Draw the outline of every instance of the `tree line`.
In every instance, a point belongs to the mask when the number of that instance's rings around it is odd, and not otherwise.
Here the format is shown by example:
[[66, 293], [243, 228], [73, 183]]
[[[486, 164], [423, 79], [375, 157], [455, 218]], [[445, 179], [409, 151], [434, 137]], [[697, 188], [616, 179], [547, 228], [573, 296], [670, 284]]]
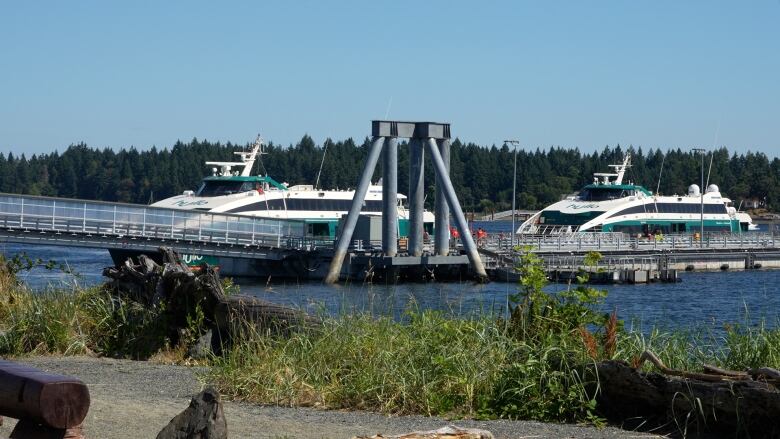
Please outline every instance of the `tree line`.
[[[186, 143], [180, 141], [168, 148], [139, 151], [134, 147], [119, 150], [94, 148], [82, 143], [69, 146], [65, 151], [30, 156], [0, 153], [0, 192], [139, 203], [155, 201], [198, 187], [203, 176], [209, 173], [204, 161], [235, 161], [234, 151], [246, 150], [250, 146], [193, 139]], [[608, 172], [610, 164], [620, 163], [625, 153], [632, 153], [632, 165], [624, 178], [661, 194], [686, 194], [688, 185], [700, 182], [701, 156], [688, 149], [660, 149], [624, 148], [618, 145], [598, 152], [585, 153], [576, 148], [522, 149], [517, 151], [517, 207], [527, 209], [541, 208], [591, 182], [593, 172]], [[370, 138], [359, 143], [351, 139], [340, 141], [327, 140], [319, 146], [307, 135], [296, 144], [287, 146], [270, 143], [253, 173], [267, 174], [279, 181], [291, 184], [314, 184], [319, 174], [319, 187], [327, 189], [346, 189], [356, 186], [370, 143]], [[505, 145], [487, 147], [454, 139], [451, 150], [451, 179], [465, 211], [485, 212], [506, 210], [511, 207], [514, 151]], [[706, 152], [703, 173], [737, 204], [744, 200], [755, 200], [770, 209], [780, 207], [780, 159], [767, 157], [764, 153], [730, 153], [725, 147]], [[403, 141], [399, 146], [399, 192], [408, 193], [408, 149]], [[427, 191], [426, 204], [432, 206], [434, 198], [434, 172], [426, 156], [425, 181]], [[381, 163], [374, 174], [374, 182], [381, 176]]]

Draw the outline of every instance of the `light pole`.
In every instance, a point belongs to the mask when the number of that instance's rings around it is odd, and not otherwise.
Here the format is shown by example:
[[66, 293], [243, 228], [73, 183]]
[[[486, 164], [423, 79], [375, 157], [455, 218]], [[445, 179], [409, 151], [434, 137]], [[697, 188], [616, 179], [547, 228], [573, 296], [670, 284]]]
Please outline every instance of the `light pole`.
[[701, 154], [701, 176], [700, 199], [700, 209], [701, 207], [700, 216], [700, 247], [703, 248], [704, 246], [704, 221], [703, 217], [704, 211], [704, 205], [703, 200], [705, 191], [704, 184], [704, 175], [703, 171], [704, 167], [704, 155], [705, 149], [701, 148], [693, 148], [693, 152]]
[[515, 237], [516, 230], [515, 228], [516, 206], [516, 172], [517, 152], [518, 140], [504, 140], [504, 144], [512, 144], [514, 147], [514, 155], [513, 178], [512, 205], [512, 219], [511, 242], [511, 248], [514, 249]]

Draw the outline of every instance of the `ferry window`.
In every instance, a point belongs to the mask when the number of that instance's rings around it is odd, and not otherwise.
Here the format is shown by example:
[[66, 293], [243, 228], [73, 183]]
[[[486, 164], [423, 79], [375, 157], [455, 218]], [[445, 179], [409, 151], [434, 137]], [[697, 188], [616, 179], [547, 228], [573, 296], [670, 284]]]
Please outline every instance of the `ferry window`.
[[627, 196], [633, 191], [628, 191], [616, 188], [591, 188], [582, 190], [579, 194], [579, 199], [583, 201], [604, 201], [622, 198]]
[[705, 204], [705, 213], [718, 214], [723, 214], [727, 213], [726, 205], [722, 204]]
[[196, 195], [202, 197], [206, 197], [227, 195], [240, 192], [242, 191], [242, 182], [238, 181], [205, 181], [199, 189]]

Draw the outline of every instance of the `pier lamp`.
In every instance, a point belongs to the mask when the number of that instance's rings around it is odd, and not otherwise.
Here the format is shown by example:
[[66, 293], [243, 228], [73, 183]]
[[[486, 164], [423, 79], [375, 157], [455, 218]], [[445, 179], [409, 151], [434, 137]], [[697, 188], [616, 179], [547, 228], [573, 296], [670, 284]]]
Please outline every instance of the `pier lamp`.
[[514, 148], [514, 156], [513, 179], [512, 204], [512, 221], [511, 242], [511, 248], [514, 249], [516, 227], [515, 223], [516, 211], [516, 172], [517, 152], [518, 140], [510, 139], [512, 140], [504, 140], [504, 144], [512, 144]]
[[704, 205], [703, 200], [705, 191], [704, 184], [704, 175], [703, 171], [704, 167], [704, 154], [706, 150], [702, 148], [694, 148], [691, 150], [695, 153], [699, 153], [701, 157], [701, 176], [700, 199], [700, 209], [701, 207], [700, 216], [700, 247], [703, 248], [704, 244], [704, 219], [703, 221]]

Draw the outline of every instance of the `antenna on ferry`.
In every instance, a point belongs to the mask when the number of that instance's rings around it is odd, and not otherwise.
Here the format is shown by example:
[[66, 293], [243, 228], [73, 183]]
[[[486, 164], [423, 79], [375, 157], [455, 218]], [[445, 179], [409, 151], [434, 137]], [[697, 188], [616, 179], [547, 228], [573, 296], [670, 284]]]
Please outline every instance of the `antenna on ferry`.
[[328, 143], [327, 141], [326, 141], [323, 148], [323, 154], [319, 168], [319, 169], [314, 187], [316, 189], [320, 188], [319, 187], [319, 182], [326, 154]]
[[234, 152], [235, 155], [239, 155], [241, 158], [241, 162], [206, 162], [206, 165], [210, 165], [219, 166], [221, 175], [228, 176], [234, 174], [231, 170], [232, 166], [242, 167], [241, 173], [236, 172], [236, 174], [243, 176], [250, 176], [256, 157], [265, 153], [263, 149], [264, 142], [261, 136], [258, 135], [251, 149], [248, 153], [243, 151]]
[[621, 165], [608, 165], [611, 167], [616, 168], [617, 173], [614, 185], [618, 185], [622, 184], [622, 182], [626, 169], [631, 166], [630, 164], [631, 154], [627, 152], [624, 161]]
[[[631, 166], [630, 163], [630, 153], [627, 153], [624, 160], [622, 164], [613, 164], [608, 166], [616, 169], [617, 173], [594, 173], [594, 183], [598, 185], [598, 177], [604, 178], [602, 184], [607, 185], [613, 184], [614, 185], [621, 185], [626, 169]], [[615, 177], [614, 181], [609, 180], [610, 177]]]
[[662, 157], [662, 162], [657, 183], [656, 192], [655, 190], [655, 195], [658, 195], [660, 186], [660, 182], [662, 175], [664, 164], [666, 155], [665, 153]]

